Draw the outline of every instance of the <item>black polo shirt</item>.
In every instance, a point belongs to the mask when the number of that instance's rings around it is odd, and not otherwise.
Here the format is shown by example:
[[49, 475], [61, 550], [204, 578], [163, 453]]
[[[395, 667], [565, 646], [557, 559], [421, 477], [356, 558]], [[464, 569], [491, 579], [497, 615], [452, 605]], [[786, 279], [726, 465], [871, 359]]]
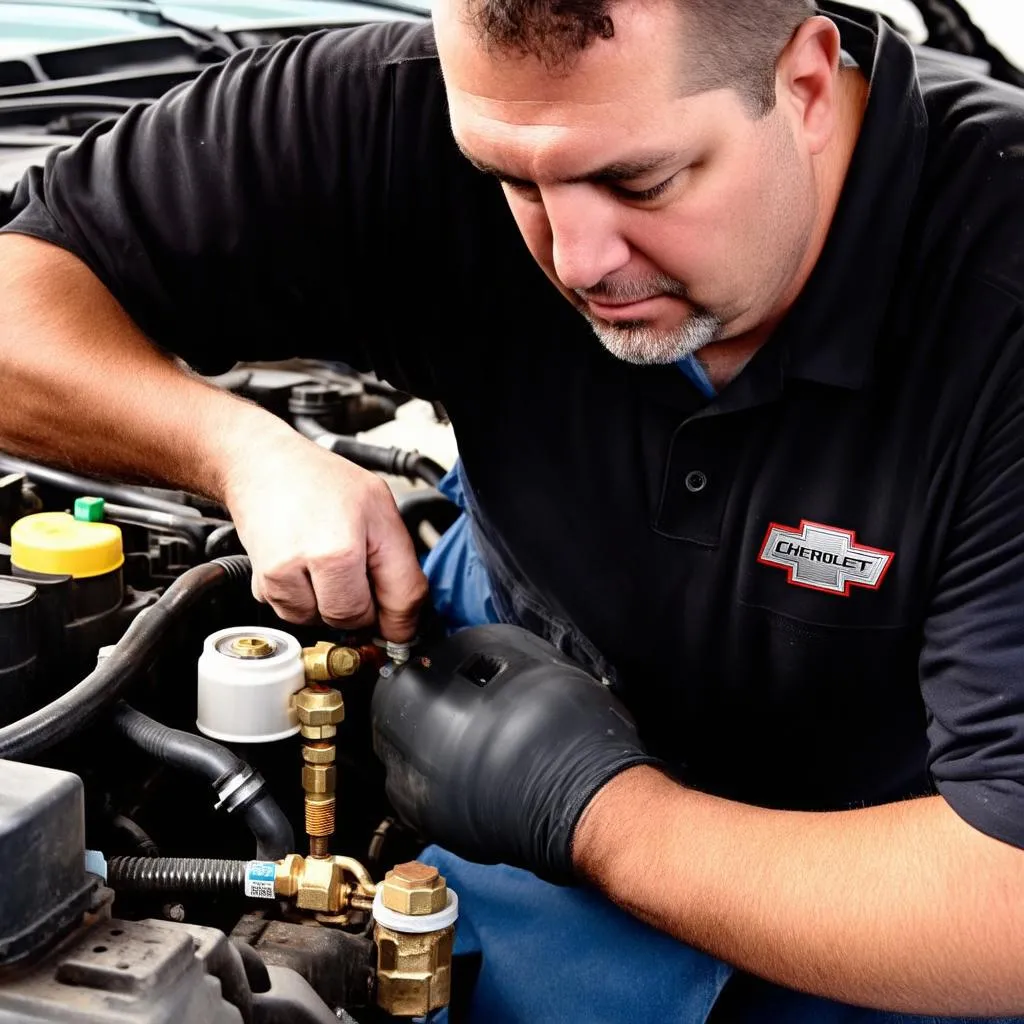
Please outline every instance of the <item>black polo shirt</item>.
[[638, 368], [614, 360], [533, 265], [495, 183], [469, 167], [453, 145], [430, 27], [394, 23], [323, 33], [242, 55], [88, 138], [21, 183], [9, 229], [50, 239], [83, 257], [155, 341], [209, 371], [241, 359], [313, 356], [346, 359], [448, 406], [473, 494], [479, 539], [506, 611], [573, 649], [616, 683], [650, 744], [696, 786], [755, 804], [806, 809], [843, 808], [938, 791], [978, 829], [1024, 848], [1024, 95], [922, 55], [870, 14], [843, 9], [843, 46], [872, 78], [867, 118], [824, 254], [792, 313], [736, 380], [708, 404], [675, 367]]

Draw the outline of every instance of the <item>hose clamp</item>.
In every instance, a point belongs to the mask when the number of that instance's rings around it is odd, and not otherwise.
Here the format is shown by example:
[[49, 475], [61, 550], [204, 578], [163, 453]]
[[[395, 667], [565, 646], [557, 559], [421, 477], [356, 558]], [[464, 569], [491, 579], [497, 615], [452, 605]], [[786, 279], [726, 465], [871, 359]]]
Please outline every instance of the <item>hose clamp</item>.
[[215, 805], [215, 810], [223, 809], [230, 814], [242, 809], [247, 806], [258, 796], [265, 786], [265, 781], [262, 776], [251, 767], [247, 767], [245, 771], [239, 772], [217, 786], [218, 801]]

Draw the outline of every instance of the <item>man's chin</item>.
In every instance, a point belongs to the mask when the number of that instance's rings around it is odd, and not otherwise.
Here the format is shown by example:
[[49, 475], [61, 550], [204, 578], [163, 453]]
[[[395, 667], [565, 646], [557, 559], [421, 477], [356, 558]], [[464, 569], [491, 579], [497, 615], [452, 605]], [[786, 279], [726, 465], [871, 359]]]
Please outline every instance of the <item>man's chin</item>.
[[701, 317], [691, 317], [674, 329], [659, 328], [649, 321], [621, 321], [613, 325], [588, 315], [586, 318], [603, 346], [616, 358], [635, 365], [668, 365], [688, 357], [716, 340], [721, 330], [721, 323], [709, 314]]

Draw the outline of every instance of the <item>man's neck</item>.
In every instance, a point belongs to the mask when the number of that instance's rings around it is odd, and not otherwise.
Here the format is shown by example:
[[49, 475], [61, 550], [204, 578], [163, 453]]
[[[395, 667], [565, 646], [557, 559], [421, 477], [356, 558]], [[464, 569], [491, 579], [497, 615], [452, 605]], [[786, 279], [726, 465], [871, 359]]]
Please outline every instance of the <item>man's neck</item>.
[[720, 391], [736, 378], [760, 347], [767, 341], [805, 287], [824, 248], [859, 136], [868, 100], [869, 84], [859, 68], [849, 68], [839, 72], [839, 119], [834, 146], [822, 156], [820, 174], [821, 216], [812, 233], [805, 257], [788, 293], [780, 302], [778, 312], [756, 328], [739, 336], [711, 344], [701, 350], [698, 357], [716, 391]]

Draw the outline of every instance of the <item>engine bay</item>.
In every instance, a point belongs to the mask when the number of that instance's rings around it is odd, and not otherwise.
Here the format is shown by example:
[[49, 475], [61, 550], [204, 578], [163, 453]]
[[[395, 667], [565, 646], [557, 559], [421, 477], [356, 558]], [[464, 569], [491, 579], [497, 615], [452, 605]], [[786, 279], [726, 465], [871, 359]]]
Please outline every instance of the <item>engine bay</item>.
[[[9, 873], [0, 887], [0, 1021], [284, 1022], [409, 1019], [448, 1005], [458, 899], [435, 869], [415, 860], [424, 842], [397, 822], [384, 794], [384, 773], [370, 745], [369, 704], [374, 686], [410, 658], [423, 658], [446, 631], [427, 615], [415, 645], [390, 645], [375, 635], [284, 622], [251, 594], [251, 567], [225, 509], [196, 495], [85, 477], [3, 455], [0, 461], [0, 850]], [[242, 365], [210, 383], [263, 405], [324, 446], [385, 476], [422, 559], [460, 511], [435, 488], [456, 457], [445, 413], [344, 366], [294, 362]], [[398, 443], [413, 437], [443, 461]]]

